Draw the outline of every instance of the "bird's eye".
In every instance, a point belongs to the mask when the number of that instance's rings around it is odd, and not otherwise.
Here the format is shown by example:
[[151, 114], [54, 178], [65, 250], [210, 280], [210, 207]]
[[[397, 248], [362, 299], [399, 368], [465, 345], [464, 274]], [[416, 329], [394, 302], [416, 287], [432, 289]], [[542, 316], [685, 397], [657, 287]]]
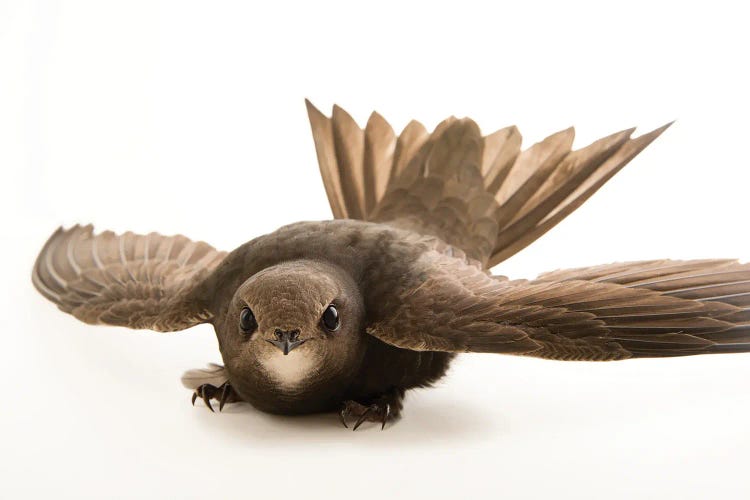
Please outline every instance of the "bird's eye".
[[250, 333], [254, 332], [258, 325], [255, 317], [253, 313], [250, 308], [246, 307], [241, 310], [240, 316], [240, 327], [244, 333]]
[[325, 329], [329, 331], [334, 331], [338, 329], [340, 324], [338, 311], [334, 305], [329, 305], [324, 312], [321, 319], [321, 322]]

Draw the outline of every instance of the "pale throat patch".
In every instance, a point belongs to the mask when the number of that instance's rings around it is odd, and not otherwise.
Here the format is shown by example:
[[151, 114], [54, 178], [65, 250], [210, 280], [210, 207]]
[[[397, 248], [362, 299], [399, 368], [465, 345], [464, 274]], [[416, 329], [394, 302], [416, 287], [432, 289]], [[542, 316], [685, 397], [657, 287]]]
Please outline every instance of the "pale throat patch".
[[316, 368], [318, 360], [308, 352], [302, 351], [291, 351], [287, 356], [280, 352], [275, 353], [260, 360], [263, 366], [274, 381], [275, 381], [284, 389], [293, 389], [298, 387], [304, 383], [308, 377], [312, 375]]

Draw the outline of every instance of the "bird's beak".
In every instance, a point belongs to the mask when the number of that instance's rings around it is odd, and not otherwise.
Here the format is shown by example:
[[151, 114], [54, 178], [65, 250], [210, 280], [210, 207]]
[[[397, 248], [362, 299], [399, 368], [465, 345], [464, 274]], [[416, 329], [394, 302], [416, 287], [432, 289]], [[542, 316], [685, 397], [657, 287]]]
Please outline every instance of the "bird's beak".
[[277, 330], [274, 335], [277, 338], [273, 340], [267, 339], [265, 340], [281, 350], [287, 356], [290, 351], [306, 342], [308, 339], [299, 340], [299, 331], [285, 331]]

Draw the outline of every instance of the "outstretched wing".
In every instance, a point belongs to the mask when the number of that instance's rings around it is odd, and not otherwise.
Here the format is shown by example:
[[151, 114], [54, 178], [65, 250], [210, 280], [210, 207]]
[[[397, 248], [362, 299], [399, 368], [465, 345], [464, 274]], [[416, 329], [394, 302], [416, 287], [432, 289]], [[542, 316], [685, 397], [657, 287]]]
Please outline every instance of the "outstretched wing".
[[459, 352], [491, 352], [516, 354], [563, 360], [611, 360], [635, 357], [659, 357], [728, 352], [750, 352], [750, 265], [727, 260], [636, 262], [549, 273], [534, 281], [513, 281], [488, 275], [473, 267], [434, 252], [423, 258], [409, 285], [400, 290], [384, 310], [390, 313], [370, 326], [368, 332], [387, 343], [407, 349]]
[[580, 206], [625, 165], [662, 133], [668, 125], [632, 139], [633, 128], [615, 133], [579, 150], [572, 150], [574, 130], [570, 128], [554, 134], [522, 151], [520, 133], [516, 127], [508, 127], [485, 136], [471, 119], [447, 118], [430, 133], [419, 122], [411, 121], [398, 136], [382, 116], [373, 112], [365, 127], [361, 129], [348, 113], [336, 105], [329, 119], [307, 101], [307, 106], [321, 173], [334, 217], [378, 221], [439, 237], [486, 266], [492, 266], [508, 258], [540, 237]]
[[119, 236], [109, 231], [95, 235], [91, 225], [57, 230], [46, 243], [39, 255], [33, 270], [32, 281], [38, 291], [62, 310], [87, 323], [105, 324], [160, 331], [172, 331], [181, 330], [211, 319], [204, 298], [194, 293], [198, 284], [227, 255], [202, 242], [194, 242], [183, 236], [163, 236], [158, 234], [138, 235], [128, 232]]

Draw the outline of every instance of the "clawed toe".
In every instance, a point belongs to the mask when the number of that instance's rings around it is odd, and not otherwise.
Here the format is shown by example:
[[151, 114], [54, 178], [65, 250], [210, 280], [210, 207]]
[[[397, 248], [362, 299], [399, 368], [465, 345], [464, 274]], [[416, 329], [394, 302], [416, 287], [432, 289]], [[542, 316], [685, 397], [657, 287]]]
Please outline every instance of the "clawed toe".
[[355, 424], [353, 428], [355, 432], [366, 419], [373, 409], [373, 406], [369, 406], [359, 417]]
[[387, 403], [374, 403], [367, 406], [361, 404], [355, 401], [349, 400], [344, 402], [339, 413], [339, 417], [341, 422], [345, 428], [349, 428], [347, 421], [348, 416], [353, 416], [357, 418], [351, 430], [356, 431], [364, 422], [369, 421], [381, 424], [381, 430], [385, 428], [386, 423], [393, 417], [391, 410], [391, 405]]
[[211, 402], [212, 398], [219, 401], [219, 410], [222, 411], [224, 406], [227, 402], [231, 402], [235, 400], [232, 388], [228, 381], [218, 387], [208, 384], [203, 384], [196, 388], [191, 398], [191, 403], [194, 405], [198, 397], [202, 399], [207, 407], [213, 412], [214, 412]]
[[381, 430], [383, 430], [390, 415], [390, 404], [386, 404], [385, 406], [385, 410], [382, 417], [381, 424]]
[[223, 385], [223, 389], [221, 394], [219, 408], [220, 412], [222, 411], [225, 404], [229, 399], [232, 393], [232, 389], [228, 382]]
[[345, 428], [349, 428], [348, 427], [346, 420], [350, 412], [349, 413], [348, 405], [344, 404], [341, 409], [339, 413], [339, 417], [341, 422]]

